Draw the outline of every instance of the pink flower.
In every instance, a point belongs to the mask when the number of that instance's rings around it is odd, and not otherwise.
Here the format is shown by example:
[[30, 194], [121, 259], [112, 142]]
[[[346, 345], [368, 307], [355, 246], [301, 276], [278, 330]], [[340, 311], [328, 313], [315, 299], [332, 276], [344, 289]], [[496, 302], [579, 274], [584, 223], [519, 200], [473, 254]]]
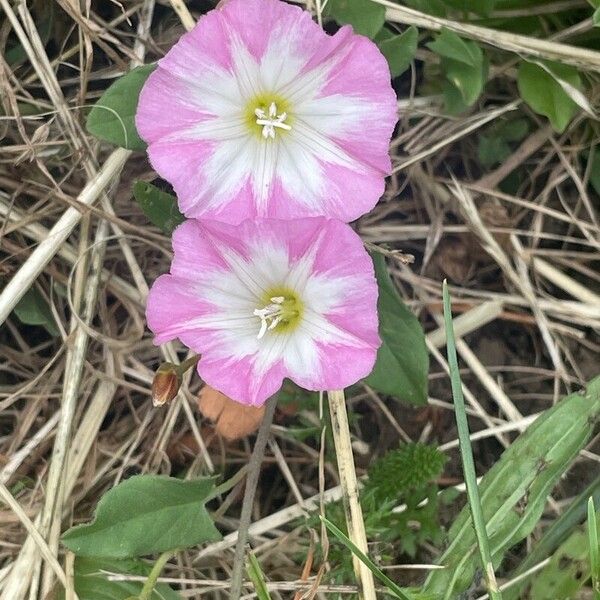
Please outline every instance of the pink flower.
[[389, 141], [396, 122], [396, 97], [391, 87], [388, 65], [374, 43], [344, 27], [330, 37], [311, 18], [309, 13], [279, 0], [231, 0], [220, 9], [209, 12], [160, 61], [141, 92], [136, 121], [140, 136], [149, 143], [148, 154], [154, 169], [174, 186], [182, 210], [188, 217], [209, 218], [235, 224], [254, 217], [295, 218], [309, 216], [327, 216], [350, 222], [372, 209], [384, 190], [384, 178], [390, 172]]
[[289, 221], [264, 219], [243, 221], [238, 227], [220, 222], [190, 220], [180, 225], [173, 235], [174, 257], [170, 274], [161, 275], [152, 287], [147, 303], [147, 320], [158, 344], [177, 338], [201, 356], [197, 371], [206, 383], [235, 400], [250, 405], [260, 405], [280, 388], [285, 377], [310, 390], [341, 389], [368, 375], [373, 368], [379, 343], [376, 306], [377, 289], [371, 260], [356, 233], [347, 224], [323, 218], [307, 218]]

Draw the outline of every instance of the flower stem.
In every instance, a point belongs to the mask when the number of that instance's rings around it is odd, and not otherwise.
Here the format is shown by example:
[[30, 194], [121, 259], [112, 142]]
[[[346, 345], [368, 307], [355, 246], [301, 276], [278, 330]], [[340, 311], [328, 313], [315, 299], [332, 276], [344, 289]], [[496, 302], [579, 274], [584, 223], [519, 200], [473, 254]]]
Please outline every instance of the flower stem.
[[241, 594], [244, 569], [244, 557], [255, 494], [260, 474], [261, 466], [273, 419], [277, 402], [277, 395], [273, 395], [267, 402], [265, 414], [257, 435], [253, 451], [248, 464], [246, 484], [238, 531], [238, 537], [235, 551], [229, 600], [239, 600]]
[[200, 355], [194, 355], [184, 360], [183, 362], [176, 366], [177, 371], [180, 377], [188, 370], [196, 365], [200, 359]]
[[[328, 394], [333, 436], [335, 445], [342, 496], [349, 538], [358, 549], [368, 556], [367, 539], [361, 507], [358, 494], [358, 485], [354, 463], [344, 390], [331, 390]], [[372, 572], [357, 556], [353, 554], [353, 564], [359, 590], [359, 598], [366, 600], [376, 600], [374, 580]]]
[[167, 551], [160, 555], [153, 567], [146, 581], [138, 598], [138, 600], [150, 600], [158, 579], [165, 565], [171, 557], [175, 556], [175, 552], [171, 551]]

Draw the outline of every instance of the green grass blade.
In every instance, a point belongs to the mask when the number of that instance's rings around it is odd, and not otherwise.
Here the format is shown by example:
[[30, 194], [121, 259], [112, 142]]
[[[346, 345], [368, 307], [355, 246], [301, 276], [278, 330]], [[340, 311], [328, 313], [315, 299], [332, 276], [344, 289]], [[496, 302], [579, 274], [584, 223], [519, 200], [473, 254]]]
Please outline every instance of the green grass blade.
[[369, 568], [375, 577], [387, 587], [393, 595], [402, 600], [414, 600], [409, 596], [394, 582], [366, 555], [334, 524], [325, 517], [321, 515], [321, 519], [329, 531], [356, 556]]
[[598, 530], [595, 510], [593, 498], [591, 496], [588, 501], [588, 535], [590, 562], [592, 585], [594, 592], [594, 598], [600, 598], [600, 549], [598, 539]]
[[247, 572], [254, 585], [255, 591], [259, 600], [272, 600], [266, 585], [266, 582], [259, 563], [253, 552], [250, 552], [248, 556]]
[[487, 590], [492, 600], [501, 600], [501, 595], [496, 582], [487, 533], [478, 490], [472, 448], [470, 442], [468, 425], [456, 352], [450, 299], [446, 280], [443, 284], [443, 294], [444, 314], [447, 342], [447, 351], [451, 382], [461, 455], [468, 500], [485, 577]]

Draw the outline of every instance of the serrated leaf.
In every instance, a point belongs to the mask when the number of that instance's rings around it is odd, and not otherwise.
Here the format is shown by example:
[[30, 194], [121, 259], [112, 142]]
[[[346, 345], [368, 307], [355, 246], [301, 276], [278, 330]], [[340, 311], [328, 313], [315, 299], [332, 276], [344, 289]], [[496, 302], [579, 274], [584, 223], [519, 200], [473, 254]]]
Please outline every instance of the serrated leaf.
[[14, 309], [15, 314], [23, 324], [41, 326], [45, 328], [51, 336], [55, 336], [59, 335], [59, 331], [49, 305], [39, 291], [34, 287], [28, 290], [19, 302]]
[[122, 558], [136, 557], [193, 546], [203, 542], [216, 540], [221, 537], [209, 516], [204, 505], [213, 487], [213, 479], [209, 478], [187, 481], [155, 475], [142, 475], [128, 479], [107, 492], [100, 500], [92, 523], [71, 528], [62, 537], [63, 544], [78, 556]]
[[424, 405], [427, 401], [427, 377], [429, 365], [429, 359], [422, 328], [418, 320], [404, 304], [396, 291], [388, 274], [383, 256], [377, 254], [373, 257], [379, 290], [378, 308], [379, 320], [379, 334], [382, 340], [382, 345], [379, 349], [375, 366], [371, 374], [365, 379], [365, 383], [382, 393], [394, 396], [414, 405]]
[[140, 92], [146, 80], [155, 67], [154, 63], [138, 67], [116, 80], [102, 95], [90, 111], [86, 123], [87, 130], [95, 136], [118, 146], [132, 150], [144, 150], [146, 146], [145, 142], [139, 137], [135, 124], [135, 116]]
[[[506, 551], [529, 535], [542, 515], [548, 494], [590, 438], [596, 422], [600, 417], [600, 376], [589, 383], [585, 392], [568, 396], [537, 419], [503, 454], [500, 459], [483, 478], [479, 486], [482, 507], [492, 555], [495, 566], [499, 565]], [[431, 572], [425, 584], [424, 591], [436, 594], [442, 599], [455, 598], [472, 584], [477, 570], [481, 568], [477, 554], [472, 551], [477, 546], [468, 505], [455, 520], [449, 532], [449, 546], [438, 562], [447, 568]]]
[[557, 132], [563, 132], [577, 111], [577, 105], [565, 90], [558, 79], [577, 89], [581, 88], [581, 81], [578, 72], [572, 67], [556, 63], [546, 63], [546, 69], [536, 64], [528, 62], [522, 62], [519, 67], [517, 81], [520, 95], [533, 111], [547, 117]]
[[[108, 579], [108, 574], [141, 575], [146, 576], [151, 572], [152, 564], [139, 560], [125, 559], [89, 558], [77, 557], [74, 566], [74, 586], [79, 600], [123, 600], [130, 597], [136, 597], [141, 593], [144, 583], [140, 581], [116, 581]], [[169, 586], [159, 582], [150, 596], [150, 600], [182, 600], [180, 595]], [[61, 591], [58, 598], [64, 600], [65, 594]]]
[[392, 499], [398, 500], [407, 491], [420, 488], [439, 477], [448, 458], [435, 447], [420, 443], [410, 443], [388, 452], [383, 456], [375, 461], [368, 469], [368, 479], [364, 487], [365, 491], [373, 493], [376, 499], [381, 502]]
[[373, 39], [385, 23], [385, 6], [374, 3], [370, 0], [329, 0], [326, 7], [326, 14], [334, 19], [340, 24], [346, 24], [351, 25], [356, 33], [361, 34]]
[[395, 35], [384, 40], [378, 42], [378, 47], [387, 60], [390, 68], [391, 74], [393, 78], [398, 76], [408, 69], [416, 53], [418, 40], [418, 31], [413, 25], [399, 35]]
[[185, 220], [185, 218], [178, 209], [176, 196], [163, 191], [148, 182], [138, 181], [133, 185], [133, 193], [136, 200], [149, 220], [166, 234], [171, 235], [175, 228]]

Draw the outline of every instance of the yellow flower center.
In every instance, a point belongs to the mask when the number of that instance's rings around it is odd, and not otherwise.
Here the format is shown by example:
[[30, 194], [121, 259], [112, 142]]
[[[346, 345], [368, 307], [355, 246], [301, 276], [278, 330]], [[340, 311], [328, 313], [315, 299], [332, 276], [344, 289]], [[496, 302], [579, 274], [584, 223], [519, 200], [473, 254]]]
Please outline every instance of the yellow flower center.
[[254, 310], [253, 314], [260, 318], [260, 326], [257, 338], [261, 339], [268, 331], [272, 331], [276, 333], [288, 333], [294, 330], [300, 323], [304, 309], [302, 301], [294, 291], [287, 288], [272, 288], [264, 295], [261, 307]]
[[275, 94], [260, 94], [251, 100], [247, 105], [245, 111], [245, 115], [248, 126], [251, 131], [258, 136], [266, 140], [271, 139], [275, 139], [276, 135], [291, 130], [289, 110], [289, 103], [281, 97]]

